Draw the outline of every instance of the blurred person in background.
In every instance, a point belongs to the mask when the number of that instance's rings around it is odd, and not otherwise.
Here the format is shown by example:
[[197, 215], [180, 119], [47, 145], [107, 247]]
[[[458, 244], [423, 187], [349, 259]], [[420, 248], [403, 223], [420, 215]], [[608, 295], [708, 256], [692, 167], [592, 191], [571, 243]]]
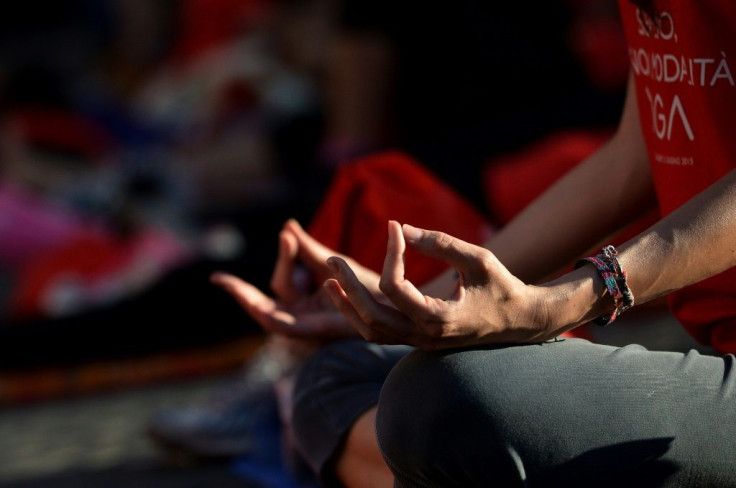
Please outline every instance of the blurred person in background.
[[[320, 131], [313, 58], [320, 50], [322, 11], [300, 2], [197, 0], [155, 2], [118, 0], [95, 2], [80, 0], [52, 6], [33, 2], [9, 6], [0, 22], [1, 175], [0, 182], [0, 367], [5, 371], [70, 367], [97, 361], [111, 361], [221, 343], [256, 331], [234, 302], [207, 283], [213, 269], [228, 269], [265, 284], [275, 255], [271, 239], [286, 216], [308, 217], [318, 190], [302, 180], [318, 181], [309, 171]], [[247, 409], [247, 417], [259, 419], [273, 411], [271, 384], [290, 365], [289, 358], [269, 346], [255, 360], [253, 383], [258, 386]], [[210, 308], [220, 309], [217, 322], [208, 327]], [[251, 434], [254, 422], [246, 419]]]
[[[245, 244], [253, 254], [272, 255], [270, 243], [259, 233], [270, 225], [275, 231], [284, 215], [305, 212], [300, 192], [291, 190], [297, 177], [274, 147], [277, 139], [309, 156], [310, 136], [294, 137], [291, 124], [310, 117], [316, 103], [306, 76], [285, 64], [270, 40], [276, 3], [267, 1], [176, 2], [78, 1], [41, 8], [34, 2], [8, 7], [0, 31], [2, 138], [0, 205], [4, 241], [0, 247], [2, 329], [5, 367], [17, 367], [79, 361], [215, 342], [243, 334], [248, 328], [239, 315], [222, 321], [206, 335], [184, 323], [170, 329], [157, 302], [180, 301], [183, 293], [229, 308], [210, 288], [198, 286], [213, 269], [230, 266], [267, 279], [267, 270], [258, 260], [242, 261]], [[180, 316], [193, 318], [204, 308], [191, 301], [192, 309]], [[162, 322], [158, 328], [150, 328], [136, 316]], [[102, 320], [109, 325], [104, 334], [97, 325]]]

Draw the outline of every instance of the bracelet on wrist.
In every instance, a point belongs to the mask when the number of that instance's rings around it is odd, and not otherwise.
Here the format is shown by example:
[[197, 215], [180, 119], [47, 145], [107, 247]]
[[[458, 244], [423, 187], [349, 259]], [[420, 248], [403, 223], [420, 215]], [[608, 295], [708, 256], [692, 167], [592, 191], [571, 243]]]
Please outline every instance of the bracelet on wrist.
[[605, 316], [594, 319], [593, 322], [598, 325], [605, 326], [616, 320], [619, 316], [634, 305], [634, 297], [627, 283], [627, 274], [621, 267], [617, 258], [618, 252], [611, 244], [602, 249], [602, 252], [596, 256], [587, 257], [580, 260], [576, 263], [575, 268], [578, 268], [588, 263], [593, 264], [606, 287], [606, 291], [614, 300], [615, 309], [610, 316]]

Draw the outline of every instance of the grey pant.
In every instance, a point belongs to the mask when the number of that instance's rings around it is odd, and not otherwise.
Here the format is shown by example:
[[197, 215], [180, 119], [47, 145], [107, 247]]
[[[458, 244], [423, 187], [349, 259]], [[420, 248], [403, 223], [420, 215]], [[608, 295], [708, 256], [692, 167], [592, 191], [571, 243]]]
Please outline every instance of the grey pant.
[[294, 427], [302, 450], [328, 486], [337, 483], [329, 477], [332, 458], [355, 419], [378, 402], [377, 434], [383, 455], [396, 477], [397, 486], [446, 486], [469, 487], [510, 486], [736, 486], [736, 376], [733, 355], [720, 358], [691, 353], [650, 352], [639, 346], [616, 348], [573, 339], [555, 343], [476, 349], [431, 354], [409, 348], [378, 346], [357, 341], [335, 344], [320, 351], [306, 365], [296, 386]]

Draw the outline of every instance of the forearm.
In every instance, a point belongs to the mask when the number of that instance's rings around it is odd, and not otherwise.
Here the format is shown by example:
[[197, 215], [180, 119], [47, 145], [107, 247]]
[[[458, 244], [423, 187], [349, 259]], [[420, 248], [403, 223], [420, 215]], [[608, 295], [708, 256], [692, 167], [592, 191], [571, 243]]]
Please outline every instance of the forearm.
[[[619, 248], [619, 261], [628, 274], [628, 284], [638, 305], [717, 274], [736, 265], [736, 169], [677, 210]], [[550, 319], [557, 329], [566, 330], [598, 316], [606, 315], [613, 310], [613, 300], [605, 294], [602, 280], [597, 276], [592, 266], [586, 266], [543, 286], [548, 289]]]

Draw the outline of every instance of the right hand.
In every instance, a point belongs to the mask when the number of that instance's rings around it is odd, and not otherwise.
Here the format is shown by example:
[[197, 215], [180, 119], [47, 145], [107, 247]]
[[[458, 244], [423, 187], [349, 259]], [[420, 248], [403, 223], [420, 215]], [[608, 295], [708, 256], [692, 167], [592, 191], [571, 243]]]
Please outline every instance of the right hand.
[[332, 272], [326, 263], [327, 257], [338, 256], [347, 261], [361, 281], [377, 300], [382, 297], [379, 287], [380, 275], [360, 265], [349, 257], [336, 253], [310, 236], [295, 220], [291, 219], [284, 226], [279, 236], [279, 252], [271, 283], [276, 299], [267, 296], [251, 284], [231, 274], [219, 272], [212, 275], [211, 281], [232, 295], [265, 331], [293, 338], [325, 342], [359, 335], [344, 316], [337, 310], [320, 285], [314, 293], [307, 293], [296, 284], [294, 278], [297, 261], [301, 262], [313, 276], [315, 282], [320, 283], [332, 276]]

